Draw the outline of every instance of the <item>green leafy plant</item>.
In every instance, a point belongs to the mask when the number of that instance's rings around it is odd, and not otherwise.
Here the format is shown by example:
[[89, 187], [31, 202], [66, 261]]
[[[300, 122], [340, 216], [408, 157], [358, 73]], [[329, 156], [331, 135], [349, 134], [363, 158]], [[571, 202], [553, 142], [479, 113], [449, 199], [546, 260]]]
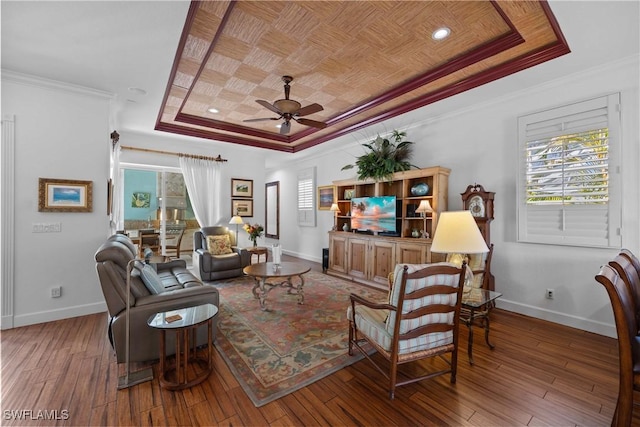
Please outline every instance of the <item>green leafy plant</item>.
[[410, 158], [412, 154], [412, 146], [413, 142], [403, 140], [406, 136], [406, 132], [399, 132], [395, 129], [392, 134], [393, 142], [388, 139], [378, 136], [373, 142], [366, 144], [361, 144], [370, 151], [356, 159], [355, 164], [345, 165], [342, 170], [352, 169], [357, 166], [358, 180], [363, 180], [369, 178], [379, 181], [389, 180], [395, 172], [404, 171], [417, 166], [410, 164]]

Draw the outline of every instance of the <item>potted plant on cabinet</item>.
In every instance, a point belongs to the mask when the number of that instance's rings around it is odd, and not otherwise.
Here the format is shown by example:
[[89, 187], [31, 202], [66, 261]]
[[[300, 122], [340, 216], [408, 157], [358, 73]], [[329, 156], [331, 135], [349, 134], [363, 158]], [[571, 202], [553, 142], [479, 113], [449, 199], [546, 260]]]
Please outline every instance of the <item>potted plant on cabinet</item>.
[[370, 178], [379, 181], [389, 180], [395, 172], [406, 171], [412, 167], [417, 168], [417, 166], [411, 164], [410, 159], [412, 152], [412, 141], [403, 141], [407, 133], [394, 130], [392, 134], [393, 142], [386, 138], [378, 137], [370, 143], [361, 144], [370, 151], [356, 159], [355, 164], [345, 165], [342, 170], [352, 169], [353, 167], [357, 167], [357, 180], [363, 180]]

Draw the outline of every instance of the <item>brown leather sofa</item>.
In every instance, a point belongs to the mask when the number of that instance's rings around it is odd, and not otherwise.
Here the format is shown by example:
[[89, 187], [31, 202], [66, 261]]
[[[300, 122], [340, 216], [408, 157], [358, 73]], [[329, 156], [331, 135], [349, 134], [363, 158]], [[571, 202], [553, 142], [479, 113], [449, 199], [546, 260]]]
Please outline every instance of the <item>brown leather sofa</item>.
[[[157, 313], [208, 303], [219, 306], [219, 294], [216, 288], [205, 285], [187, 269], [185, 260], [174, 260], [169, 262], [152, 265], [160, 282], [152, 292], [145, 283], [141, 274], [144, 268], [144, 262], [134, 260], [131, 276], [130, 317], [130, 361], [139, 362], [160, 359], [160, 334], [158, 330], [148, 327], [147, 320]], [[95, 254], [96, 268], [109, 313], [109, 323], [108, 332], [111, 343], [116, 353], [118, 363], [126, 362], [126, 283], [128, 263], [136, 257], [136, 247], [126, 235], [117, 234], [108, 238]], [[167, 334], [166, 354], [175, 354], [175, 334]], [[207, 328], [202, 327], [197, 330], [197, 345], [207, 344]], [[217, 315], [214, 322], [212, 339], [215, 339], [217, 328]]]
[[[251, 258], [250, 253], [244, 249], [236, 246], [235, 234], [229, 231], [227, 227], [221, 226], [212, 226], [210, 227], [204, 227], [194, 233], [194, 249], [193, 258], [194, 268], [199, 272], [201, 280], [210, 281], [235, 277], [243, 275], [243, 268], [250, 264]], [[217, 255], [212, 254], [208, 251], [207, 236], [221, 236], [227, 234], [229, 237], [232, 253]]]

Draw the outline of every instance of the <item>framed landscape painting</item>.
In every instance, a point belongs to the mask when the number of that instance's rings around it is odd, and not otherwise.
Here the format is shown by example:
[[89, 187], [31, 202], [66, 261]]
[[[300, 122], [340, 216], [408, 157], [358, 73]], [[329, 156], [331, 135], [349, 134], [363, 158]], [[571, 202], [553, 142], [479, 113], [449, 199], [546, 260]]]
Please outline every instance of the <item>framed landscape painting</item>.
[[237, 215], [241, 217], [253, 217], [253, 200], [239, 199], [232, 199], [232, 216]]
[[335, 186], [331, 185], [327, 186], [318, 186], [318, 210], [329, 210], [335, 198]]
[[231, 197], [240, 197], [253, 198], [253, 180], [241, 179], [232, 178], [231, 182], [232, 184], [231, 193]]
[[92, 181], [85, 181], [47, 178], [39, 178], [38, 210], [41, 212], [92, 212]]

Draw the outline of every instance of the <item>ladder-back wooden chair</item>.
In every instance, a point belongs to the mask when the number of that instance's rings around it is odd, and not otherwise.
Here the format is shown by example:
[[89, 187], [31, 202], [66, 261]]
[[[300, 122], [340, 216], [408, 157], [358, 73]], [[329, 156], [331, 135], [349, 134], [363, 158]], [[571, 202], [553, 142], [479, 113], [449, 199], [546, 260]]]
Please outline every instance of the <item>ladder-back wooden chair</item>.
[[149, 248], [153, 251], [154, 255], [159, 255], [161, 250], [160, 234], [152, 229], [140, 229], [139, 232], [139, 255], [142, 259], [144, 252], [145, 248]]
[[631, 258], [621, 253], [608, 263], [608, 264], [615, 269], [620, 277], [627, 286], [632, 297], [633, 306], [633, 310], [635, 314], [636, 324], [640, 327], [640, 276], [632, 262]]
[[[389, 380], [389, 396], [393, 400], [396, 387], [419, 381], [439, 375], [451, 373], [450, 382], [455, 383], [456, 379], [460, 308], [465, 277], [466, 263], [459, 268], [447, 263], [417, 265], [396, 265], [388, 303], [374, 303], [354, 294], [350, 295], [351, 304], [347, 312], [349, 323], [349, 354], [352, 355], [354, 346], [374, 365], [377, 370]], [[398, 376], [399, 365], [437, 356], [442, 357], [447, 364], [447, 368], [436, 371], [431, 371], [399, 381]], [[388, 366], [382, 367], [370, 358], [364, 343], [368, 343], [389, 362]]]
[[636, 321], [634, 300], [629, 288], [614, 268], [609, 265], [604, 265], [595, 279], [605, 287], [610, 299], [614, 315], [618, 339], [619, 359], [619, 387], [617, 403], [611, 425], [617, 427], [626, 427], [631, 425], [633, 412], [633, 400], [634, 390], [640, 391], [640, 341], [637, 335], [638, 327]]

